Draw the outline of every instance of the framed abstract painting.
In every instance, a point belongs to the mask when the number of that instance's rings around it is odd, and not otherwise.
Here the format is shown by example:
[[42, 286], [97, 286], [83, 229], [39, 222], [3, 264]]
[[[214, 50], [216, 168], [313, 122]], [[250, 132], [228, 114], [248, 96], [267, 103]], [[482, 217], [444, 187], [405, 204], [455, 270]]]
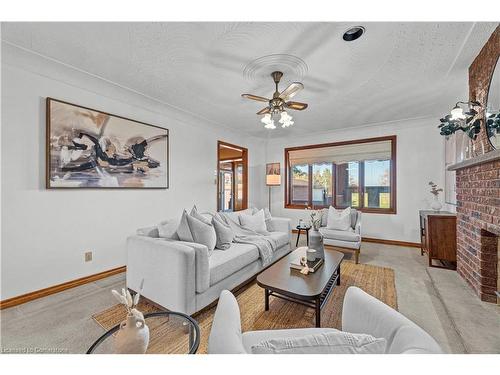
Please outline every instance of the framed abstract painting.
[[55, 188], [146, 188], [167, 189], [169, 182], [169, 134], [168, 129], [55, 99], [46, 98], [46, 187], [50, 189]]

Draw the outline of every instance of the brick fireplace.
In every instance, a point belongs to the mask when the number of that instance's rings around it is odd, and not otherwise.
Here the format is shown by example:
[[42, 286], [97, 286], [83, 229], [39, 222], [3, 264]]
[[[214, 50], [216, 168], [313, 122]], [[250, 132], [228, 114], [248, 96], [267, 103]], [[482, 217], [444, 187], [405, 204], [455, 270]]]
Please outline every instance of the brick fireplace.
[[456, 174], [457, 188], [457, 271], [472, 287], [481, 300], [494, 303], [498, 301], [495, 293], [498, 289], [498, 241], [500, 234], [500, 159], [491, 162], [483, 163], [474, 166], [458, 169]]
[[[500, 203], [500, 150], [493, 150], [487, 141], [484, 126], [476, 141], [477, 149], [485, 149], [485, 153], [470, 160], [460, 163], [454, 167], [456, 171], [457, 197], [457, 271], [468, 283], [483, 301], [498, 303], [496, 291], [500, 290], [499, 271]], [[486, 104], [489, 84], [500, 53], [500, 27], [497, 28], [469, 68], [469, 100], [475, 100]]]

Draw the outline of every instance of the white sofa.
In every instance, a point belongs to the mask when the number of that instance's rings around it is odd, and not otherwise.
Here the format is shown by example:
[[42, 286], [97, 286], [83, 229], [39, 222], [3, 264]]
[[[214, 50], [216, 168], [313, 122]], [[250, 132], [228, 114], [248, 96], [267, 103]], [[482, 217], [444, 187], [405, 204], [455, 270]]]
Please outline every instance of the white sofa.
[[324, 245], [349, 250], [354, 252], [355, 261], [356, 265], [359, 261], [359, 257], [361, 246], [362, 237], [361, 234], [361, 219], [362, 213], [355, 209], [351, 209], [351, 225], [348, 231], [328, 229], [327, 224], [328, 209], [322, 209], [322, 217], [321, 226], [319, 230], [323, 237], [323, 241]]
[[[423, 354], [442, 353], [441, 349], [434, 339], [421, 328], [398, 312], [367, 293], [356, 287], [349, 287], [344, 298], [342, 314], [342, 330], [346, 332], [369, 334], [376, 338], [383, 338], [387, 340], [386, 354]], [[332, 328], [313, 328], [251, 331], [242, 333], [239, 307], [235, 297], [227, 290], [221, 293], [211, 330], [208, 346], [208, 354], [242, 354], [251, 353], [251, 348], [266, 340], [282, 338], [295, 338], [336, 330]]]
[[[227, 289], [231, 290], [254, 276], [264, 268], [256, 246], [249, 244], [235, 243], [227, 250], [214, 250], [210, 254], [206, 246], [200, 244], [169, 239], [160, 238], [157, 227], [139, 229], [136, 235], [127, 238], [127, 259], [126, 286], [133, 291], [139, 291], [142, 280], [144, 280], [142, 296], [169, 310], [181, 312], [191, 315], [207, 306], [218, 298], [222, 290]], [[291, 232], [290, 218], [272, 218], [269, 224], [270, 235], [277, 241], [278, 246], [274, 252], [272, 263], [290, 252]]]

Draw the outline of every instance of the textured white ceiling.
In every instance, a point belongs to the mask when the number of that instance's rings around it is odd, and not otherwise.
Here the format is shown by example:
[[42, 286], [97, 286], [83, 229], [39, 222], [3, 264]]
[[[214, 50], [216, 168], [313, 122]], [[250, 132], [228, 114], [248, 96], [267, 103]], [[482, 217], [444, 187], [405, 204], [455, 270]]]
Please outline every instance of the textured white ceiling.
[[[349, 43], [342, 41], [342, 34], [348, 27], [359, 23], [197, 23], [2, 23], [2, 39], [127, 87], [221, 125], [261, 137], [301, 134], [425, 116], [441, 116], [455, 101], [466, 99], [467, 69], [497, 24], [492, 23], [361, 23], [367, 30], [361, 39]], [[273, 91], [272, 79], [256, 74], [252, 80], [243, 74], [245, 66], [254, 59], [270, 54], [288, 54], [300, 57], [308, 66], [302, 81], [306, 88], [293, 99], [309, 103], [309, 108], [302, 112], [292, 111], [296, 125], [287, 129], [265, 130], [256, 113], [265, 104], [242, 99], [239, 94], [247, 92], [269, 97]], [[289, 75], [283, 78], [281, 88], [299, 78]]]

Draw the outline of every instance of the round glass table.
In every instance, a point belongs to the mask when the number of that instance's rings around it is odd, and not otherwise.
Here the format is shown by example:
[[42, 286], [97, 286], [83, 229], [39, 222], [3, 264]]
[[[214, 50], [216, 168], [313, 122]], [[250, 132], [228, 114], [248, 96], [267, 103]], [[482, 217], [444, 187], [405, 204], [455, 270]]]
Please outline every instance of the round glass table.
[[[195, 354], [198, 349], [200, 341], [200, 330], [197, 322], [189, 316], [183, 313], [166, 311], [143, 314], [150, 333], [149, 344], [146, 354]], [[115, 333], [121, 328], [119, 324], [110, 329], [94, 342], [88, 350], [86, 354], [110, 354], [115, 353], [114, 346], [114, 341]]]

